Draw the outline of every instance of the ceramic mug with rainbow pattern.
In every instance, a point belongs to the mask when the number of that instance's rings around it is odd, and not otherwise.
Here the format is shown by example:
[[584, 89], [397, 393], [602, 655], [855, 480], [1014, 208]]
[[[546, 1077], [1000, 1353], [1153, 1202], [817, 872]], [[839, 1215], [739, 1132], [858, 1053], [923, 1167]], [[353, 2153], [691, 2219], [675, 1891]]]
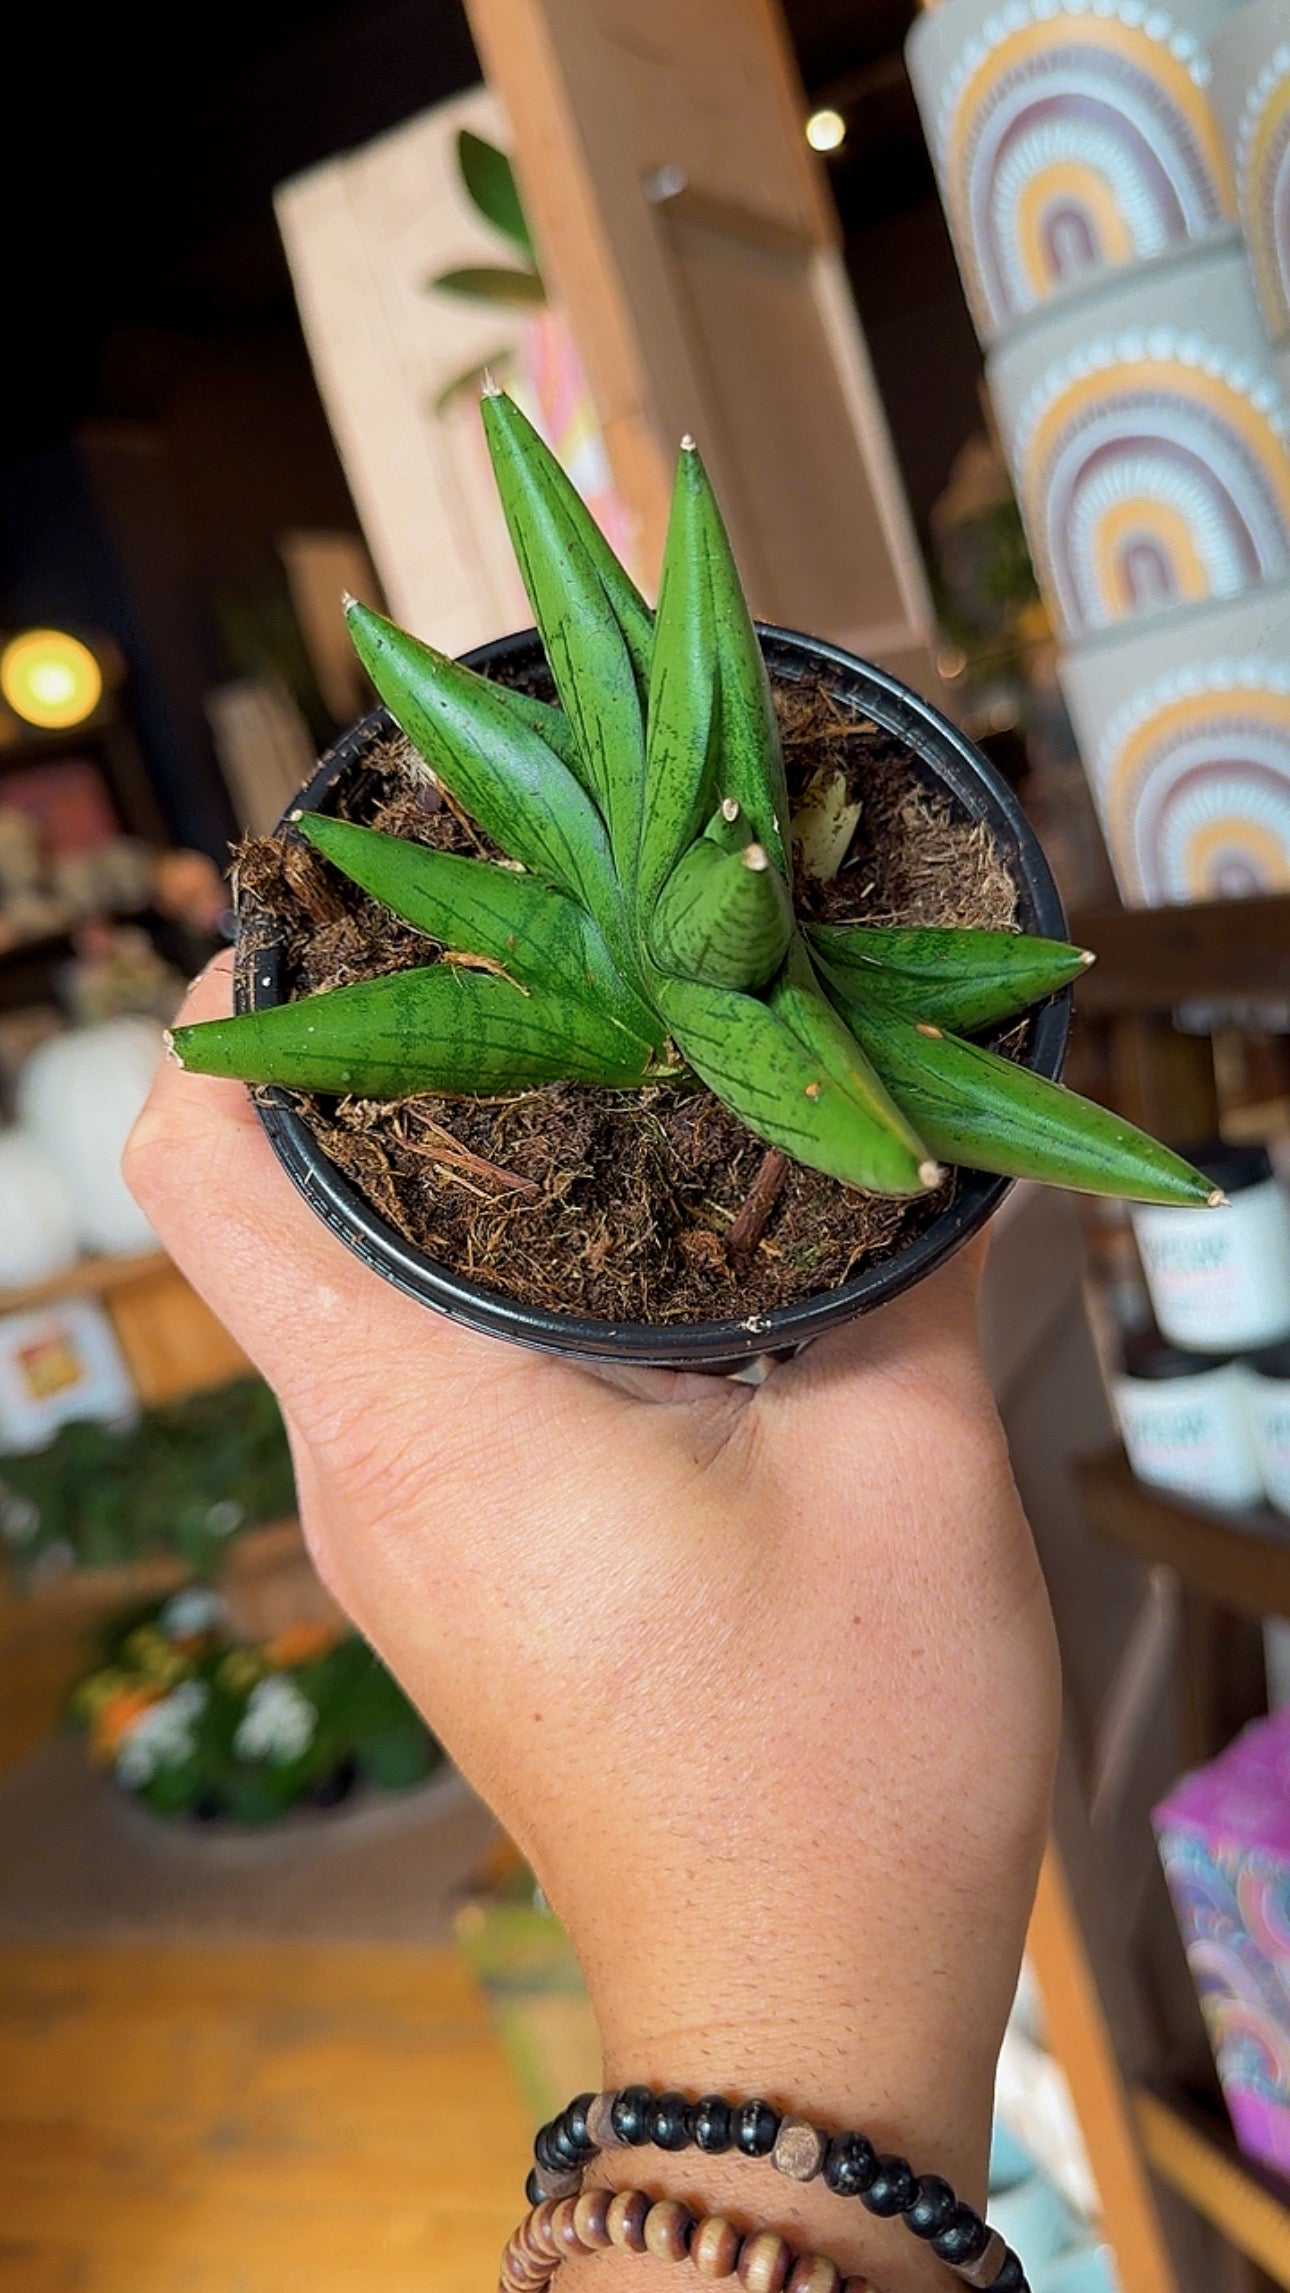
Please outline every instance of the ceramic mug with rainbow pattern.
[[1061, 681], [1122, 895], [1133, 906], [1290, 891], [1290, 584], [1282, 584], [1139, 631], [1128, 629], [1087, 642], [1063, 657]]
[[1251, 0], [1225, 22], [1212, 43], [1213, 100], [1227, 148], [1258, 298], [1269, 337], [1278, 342], [1290, 339], [1290, 11], [1285, 0]]
[[1066, 292], [1085, 288], [1103, 272], [1168, 256], [1230, 227], [1237, 215], [1229, 163], [1210, 99], [1209, 43], [1233, 8], [1234, 0], [1170, 0], [1160, 7], [1137, 0], [946, 0], [921, 15], [908, 38], [907, 59], [974, 319], [983, 342], [1004, 336], [1029, 312]]
[[1248, 264], [1238, 239], [1139, 272], [1117, 276], [1077, 302], [1054, 306], [998, 345], [988, 360], [990, 386], [1037, 572], [1054, 623], [1069, 640], [1290, 578], [1290, 414], [1255, 302]]

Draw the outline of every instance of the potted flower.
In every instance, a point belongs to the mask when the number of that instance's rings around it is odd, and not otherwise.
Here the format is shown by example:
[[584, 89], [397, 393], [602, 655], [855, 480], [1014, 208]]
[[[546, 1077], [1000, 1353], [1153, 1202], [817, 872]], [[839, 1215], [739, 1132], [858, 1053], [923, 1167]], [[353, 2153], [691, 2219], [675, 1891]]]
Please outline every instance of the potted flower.
[[881, 672], [811, 638], [753, 628], [712, 488], [691, 441], [682, 445], [656, 614], [650, 612], [550, 453], [508, 398], [493, 392], [481, 408], [498, 486], [538, 628], [454, 663], [361, 605], [347, 607], [354, 644], [385, 706], [339, 742], [274, 838], [242, 853], [237, 1015], [175, 1031], [182, 1066], [251, 1082], [278, 1154], [321, 1216], [384, 1276], [478, 1328], [568, 1354], [726, 1369], [861, 1312], [921, 1276], [979, 1226], [1015, 1176], [1178, 1205], [1213, 1199], [1211, 1183], [1178, 1156], [1059, 1084], [1069, 984], [1089, 958], [1064, 942], [1060, 904], [1032, 831], [987, 763], [934, 709]]
[[72, 1689], [67, 1715], [88, 1734], [91, 1758], [113, 1772], [118, 1786], [158, 1815], [256, 1826], [273, 1822], [297, 1807], [333, 1808], [359, 1784], [395, 1792], [422, 1784], [441, 1764], [441, 1751], [420, 1716], [365, 1641], [342, 1627], [298, 1624], [261, 1643], [234, 1638], [223, 1602], [209, 1588], [189, 1587], [140, 1615], [127, 1616], [107, 1637], [101, 1663]]

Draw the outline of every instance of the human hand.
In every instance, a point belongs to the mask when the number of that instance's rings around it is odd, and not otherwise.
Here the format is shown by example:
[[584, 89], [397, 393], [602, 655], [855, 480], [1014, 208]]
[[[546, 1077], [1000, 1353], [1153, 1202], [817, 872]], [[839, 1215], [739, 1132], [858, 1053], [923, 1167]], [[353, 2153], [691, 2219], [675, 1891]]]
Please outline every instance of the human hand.
[[[525, 1853], [579, 1952], [605, 2041], [606, 2078], [769, 2095], [822, 2121], [857, 2125], [980, 2197], [995, 2059], [1013, 1989], [1043, 1835], [1056, 1731], [1056, 1662], [1046, 1598], [975, 1343], [979, 1251], [966, 1251], [915, 1291], [773, 1371], [762, 1387], [659, 1373], [620, 1382], [467, 1332], [398, 1293], [361, 1265], [307, 1210], [274, 1157], [245, 1091], [165, 1064], [127, 1152], [126, 1175], [164, 1243], [278, 1393], [292, 1439], [305, 1533], [320, 1573]], [[221, 958], [189, 997], [186, 1020], [228, 1009], [229, 963]], [[885, 2286], [924, 2284], [926, 2259], [906, 2238], [882, 2264]], [[857, 2209], [801, 2196], [804, 2222], [822, 2201], [840, 2259]]]

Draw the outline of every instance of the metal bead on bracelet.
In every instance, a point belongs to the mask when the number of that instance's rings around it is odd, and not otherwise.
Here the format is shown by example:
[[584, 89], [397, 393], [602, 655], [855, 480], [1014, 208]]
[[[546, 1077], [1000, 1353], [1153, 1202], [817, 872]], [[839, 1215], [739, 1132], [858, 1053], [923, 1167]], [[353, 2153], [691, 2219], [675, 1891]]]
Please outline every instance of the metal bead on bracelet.
[[499, 2293], [545, 2293], [566, 2259], [613, 2248], [673, 2262], [688, 2261], [702, 2281], [736, 2278], [744, 2293], [875, 2293], [866, 2276], [845, 2277], [827, 2256], [794, 2250], [779, 2232], [761, 2227], [742, 2233], [723, 2215], [699, 2214], [675, 2199], [653, 2199], [644, 2190], [596, 2190], [537, 2203], [508, 2242], [501, 2266]]
[[898, 2217], [975, 2293], [1030, 2293], [1021, 2260], [972, 2208], [959, 2201], [949, 2183], [934, 2175], [916, 2176], [905, 2158], [878, 2153], [863, 2134], [851, 2131], [830, 2135], [797, 2115], [782, 2115], [763, 2099], [735, 2102], [713, 2095], [692, 2103], [679, 2092], [658, 2093], [644, 2086], [629, 2086], [614, 2092], [581, 2095], [539, 2132], [535, 2144], [535, 2167], [525, 2187], [531, 2205], [578, 2195], [585, 2167], [605, 2148], [654, 2146], [673, 2153], [693, 2146], [709, 2157], [731, 2152], [765, 2160], [789, 2179], [806, 2183], [819, 2175], [833, 2193], [858, 2199], [874, 2216]]

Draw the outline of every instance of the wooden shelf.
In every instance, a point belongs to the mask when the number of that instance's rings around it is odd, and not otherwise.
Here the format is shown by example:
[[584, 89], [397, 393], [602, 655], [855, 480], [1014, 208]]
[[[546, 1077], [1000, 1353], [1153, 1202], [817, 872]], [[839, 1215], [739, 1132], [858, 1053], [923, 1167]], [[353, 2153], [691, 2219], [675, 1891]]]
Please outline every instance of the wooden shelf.
[[1146, 2156], [1154, 2171], [1239, 2249], [1290, 2293], [1290, 2185], [1243, 2158], [1226, 2123], [1194, 2106], [1139, 2089], [1134, 2096], [1135, 2113]]
[[1072, 919], [1071, 937], [1094, 952], [1099, 960], [1079, 982], [1077, 993], [1080, 1012], [1118, 1017], [1167, 1013], [1186, 1003], [1217, 1005], [1229, 1002], [1290, 1003], [1290, 895], [1280, 895], [1147, 909], [1090, 911]]
[[16, 1313], [64, 1298], [80, 1295], [104, 1296], [166, 1273], [172, 1263], [163, 1251], [117, 1256], [88, 1257], [44, 1281], [15, 1289], [0, 1289], [0, 1314]]
[[1165, 1563], [1218, 1606], [1259, 1619], [1272, 1614], [1290, 1618], [1290, 1520], [1266, 1508], [1243, 1513], [1216, 1511], [1136, 1481], [1122, 1452], [1118, 1451], [1076, 1464], [1076, 1480], [1090, 1523], [1098, 1534], [1147, 1563]]

